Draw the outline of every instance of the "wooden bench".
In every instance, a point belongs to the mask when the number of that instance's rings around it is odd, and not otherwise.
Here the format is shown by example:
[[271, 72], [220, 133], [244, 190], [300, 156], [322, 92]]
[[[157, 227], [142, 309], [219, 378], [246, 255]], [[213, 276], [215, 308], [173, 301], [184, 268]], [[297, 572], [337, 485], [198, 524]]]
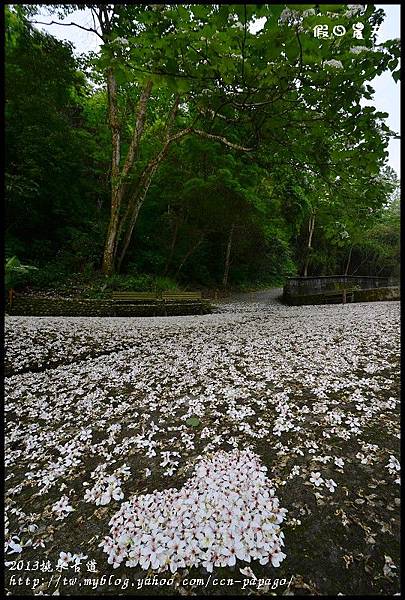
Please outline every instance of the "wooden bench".
[[149, 292], [120, 292], [116, 291], [111, 294], [112, 300], [119, 302], [136, 303], [148, 305], [154, 308], [153, 312], [155, 316], [178, 314], [182, 315], [181, 306], [187, 307], [187, 311], [182, 314], [204, 314], [211, 311], [208, 303], [202, 299], [202, 292], [163, 292], [160, 297], [157, 293]]
[[324, 299], [326, 304], [330, 303], [337, 303], [341, 302], [342, 303], [353, 302], [355, 288], [345, 288], [340, 290], [336, 290], [326, 291], [321, 294]]
[[152, 292], [112, 292], [112, 300], [120, 302], [148, 302], [152, 301], [155, 302], [159, 300], [157, 294]]
[[117, 301], [128, 302], [157, 301], [161, 300], [166, 301], [201, 301], [202, 297], [200, 292], [163, 292], [160, 299], [157, 293], [149, 292], [112, 292], [112, 300]]
[[200, 292], [162, 292], [162, 300], [165, 301], [201, 301], [202, 297]]

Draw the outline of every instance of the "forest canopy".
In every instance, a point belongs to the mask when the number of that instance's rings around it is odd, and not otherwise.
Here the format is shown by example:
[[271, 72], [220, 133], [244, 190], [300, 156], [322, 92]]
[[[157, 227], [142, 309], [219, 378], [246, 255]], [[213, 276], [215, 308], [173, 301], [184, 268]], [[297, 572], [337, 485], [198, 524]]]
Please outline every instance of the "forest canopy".
[[[85, 5], [7, 5], [5, 11], [6, 256], [38, 268], [21, 275], [21, 284], [52, 288], [74, 281], [78, 283], [101, 281], [106, 285], [136, 289], [183, 286], [219, 288], [268, 285], [281, 282], [288, 275], [348, 274], [397, 276], [399, 272], [399, 181], [387, 163], [389, 139], [395, 135], [384, 122], [388, 115], [361, 101], [373, 99], [372, 78], [388, 70], [398, 80], [399, 39], [377, 44], [377, 32], [385, 13], [373, 5], [223, 5], [219, 4], [177, 5]], [[101, 40], [100, 52], [77, 56], [72, 45], [38, 29], [38, 22], [59, 22], [77, 9], [86, 10], [93, 25], [85, 26]], [[332, 30], [338, 22], [348, 31], [345, 36], [314, 37], [314, 27], [322, 22]], [[351, 35], [355, 23], [363, 24], [361, 40]]]

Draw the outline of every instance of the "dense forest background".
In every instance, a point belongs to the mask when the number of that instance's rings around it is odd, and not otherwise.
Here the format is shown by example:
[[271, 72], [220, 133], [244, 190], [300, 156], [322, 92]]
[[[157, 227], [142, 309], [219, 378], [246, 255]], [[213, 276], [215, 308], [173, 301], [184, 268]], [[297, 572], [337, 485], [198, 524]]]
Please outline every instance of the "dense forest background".
[[[260, 34], [246, 33], [246, 12], [234, 7], [251, 49], [240, 74], [228, 57], [234, 43], [225, 24], [216, 24], [230, 49], [220, 54], [203, 42], [197, 53], [206, 52], [205, 59], [218, 70], [227, 68], [211, 78], [208, 90], [197, 79], [195, 58], [187, 79], [193, 83], [183, 88], [169, 86], [161, 65], [150, 80], [131, 78], [124, 66], [137, 58], [123, 53], [75, 58], [72, 46], [38, 30], [30, 22], [36, 19], [36, 7], [6, 6], [5, 121], [6, 257], [17, 256], [22, 263], [38, 267], [20, 276], [19, 288], [91, 289], [96, 296], [107, 289], [244, 288], [281, 284], [286, 276], [344, 274], [399, 276], [400, 201], [396, 173], [387, 166], [387, 142], [391, 133], [384, 123], [384, 114], [358, 104], [361, 97], [373, 97], [369, 81], [377, 73], [397, 67], [397, 47], [388, 43], [375, 59], [372, 52], [355, 63], [359, 80], [352, 88], [341, 77], [355, 77], [347, 69], [329, 68], [318, 84], [323, 99], [315, 98], [313, 84], [320, 69], [310, 58], [313, 47], [289, 58], [289, 72], [279, 55], [273, 55], [273, 90], [282, 89], [285, 95], [264, 99], [264, 85], [250, 103], [225, 105], [223, 100], [237, 76], [252, 91], [248, 67], [259, 72]], [[112, 139], [111, 102], [113, 98], [120, 127], [123, 165], [134, 135], [134, 118], [149, 84], [142, 138], [131, 173], [125, 184], [129, 190], [153, 171], [133, 227], [122, 252], [108, 273], [103, 269], [106, 235], [111, 219]], [[127, 15], [117, 14], [117, 21], [105, 15], [104, 49], [128, 34]], [[162, 10], [137, 9], [137, 19], [146, 23], [151, 14], [160, 22], [177, 18], [189, 23], [191, 16]], [[168, 125], [169, 114], [175, 132], [188, 130], [165, 150], [164, 156], [152, 170], [150, 166], [160, 150]], [[200, 32], [182, 30], [177, 22], [177, 36], [189, 49], [191, 35], [201, 38]], [[290, 81], [312, 79], [298, 98], [299, 86], [282, 88], [284, 77]], [[199, 18], [206, 28], [212, 21], [211, 7], [204, 5]], [[377, 27], [383, 17], [373, 8], [365, 17]], [[114, 100], [106, 82], [110, 72], [119, 92]], [[286, 18], [281, 6], [276, 25], [284, 36]], [[188, 135], [190, 119], [198, 123], [199, 133]], [[166, 46], [159, 47], [163, 55], [172, 42], [167, 33]], [[344, 62], [349, 51], [346, 47], [338, 58]], [[178, 63], [169, 67], [182, 73]], [[347, 113], [353, 104], [358, 112]]]

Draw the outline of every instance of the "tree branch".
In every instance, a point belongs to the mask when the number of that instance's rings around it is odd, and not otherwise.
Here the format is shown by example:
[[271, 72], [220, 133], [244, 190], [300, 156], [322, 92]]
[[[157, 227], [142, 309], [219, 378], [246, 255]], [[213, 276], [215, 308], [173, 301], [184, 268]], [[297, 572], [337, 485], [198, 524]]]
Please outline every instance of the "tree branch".
[[197, 111], [203, 116], [205, 117], [210, 114], [212, 122], [217, 116], [228, 123], [240, 123], [241, 119], [236, 118], [234, 119], [227, 117], [226, 116], [219, 113], [219, 112], [209, 108], [205, 109], [203, 108], [197, 107]]
[[245, 79], [245, 74], [244, 70], [245, 62], [245, 48], [247, 33], [247, 13], [246, 4], [244, 4], [244, 34], [242, 42], [241, 52], [242, 56], [242, 81], [244, 85]]
[[112, 134], [112, 145], [113, 149], [112, 158], [112, 171], [113, 187], [118, 185], [119, 168], [120, 158], [120, 126], [118, 118], [117, 91], [117, 86], [116, 81], [112, 67], [109, 67], [107, 74], [108, 111], [109, 122]]
[[139, 100], [136, 121], [133, 135], [130, 144], [122, 171], [122, 177], [126, 177], [133, 165], [138, 149], [140, 140], [143, 133], [145, 122], [147, 105], [153, 86], [152, 80], [148, 80], [142, 92]]
[[141, 175], [133, 198], [129, 201], [125, 215], [122, 220], [120, 226], [120, 233], [124, 234], [124, 238], [122, 250], [118, 260], [119, 269], [124, 258], [130, 242], [135, 224], [140, 210], [148, 190], [154, 174], [161, 163], [168, 153], [171, 143], [187, 135], [191, 130], [189, 127], [178, 132], [171, 137], [167, 137], [164, 145], [158, 155], [151, 159], [144, 169]]
[[103, 38], [101, 34], [96, 30], [92, 28], [87, 28], [76, 23], [70, 22], [72, 23], [67, 23], [52, 21], [49, 23], [38, 21], [34, 20], [36, 21], [28, 21], [33, 24], [53, 25], [53, 24], [65, 26], [75, 26], [85, 31], [95, 33], [99, 38], [103, 40]]
[[205, 131], [197, 129], [190, 129], [190, 132], [206, 138], [216, 140], [233, 149], [238, 150], [245, 152], [251, 152], [255, 150], [255, 147], [250, 147], [252, 148], [242, 146], [229, 141], [225, 137], [205, 132]]
[[299, 76], [301, 76], [303, 65], [303, 49], [299, 34], [298, 27], [297, 25], [296, 30], [295, 30], [300, 50], [300, 55], [299, 59], [300, 63], [299, 72]]
[[167, 117], [165, 129], [166, 129], [166, 137], [165, 135], [166, 142], [169, 138], [170, 134], [170, 129], [175, 120], [177, 114], [180, 101], [180, 95], [176, 94], [174, 102], [170, 110], [168, 117]]

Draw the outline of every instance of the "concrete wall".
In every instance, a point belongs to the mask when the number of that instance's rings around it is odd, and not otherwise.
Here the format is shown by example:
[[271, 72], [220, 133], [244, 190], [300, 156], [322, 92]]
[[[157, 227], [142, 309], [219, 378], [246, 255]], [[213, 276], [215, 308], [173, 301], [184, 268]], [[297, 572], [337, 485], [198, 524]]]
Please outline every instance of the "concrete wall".
[[[392, 300], [400, 300], [400, 290], [399, 286], [390, 286], [392, 287], [365, 289], [355, 290], [353, 294], [353, 302], [387, 301]], [[325, 300], [322, 293], [317, 293], [313, 294], [304, 294], [287, 296], [283, 296], [283, 301], [289, 305], [303, 305], [326, 304]]]
[[144, 303], [130, 304], [104, 300], [51, 299], [38, 297], [16, 296], [11, 307], [7, 306], [5, 311], [8, 315], [31, 316], [86, 316], [107, 317], [111, 316], [124, 317], [149, 316], [164, 316], [206, 314], [212, 313], [211, 305], [206, 301], [175, 302], [165, 303], [161, 302], [153, 303]]
[[313, 295], [328, 290], [338, 290], [347, 287], [357, 287], [360, 289], [367, 289], [385, 287], [389, 287], [395, 285], [391, 278], [383, 277], [353, 276], [348, 276], [342, 275], [340, 276], [304, 277], [288, 278], [284, 287], [284, 296], [286, 297], [307, 294]]
[[399, 286], [393, 286], [389, 287], [385, 287], [370, 289], [366, 289], [358, 290], [354, 292], [354, 302], [380, 301], [395, 300], [400, 300], [400, 290]]

